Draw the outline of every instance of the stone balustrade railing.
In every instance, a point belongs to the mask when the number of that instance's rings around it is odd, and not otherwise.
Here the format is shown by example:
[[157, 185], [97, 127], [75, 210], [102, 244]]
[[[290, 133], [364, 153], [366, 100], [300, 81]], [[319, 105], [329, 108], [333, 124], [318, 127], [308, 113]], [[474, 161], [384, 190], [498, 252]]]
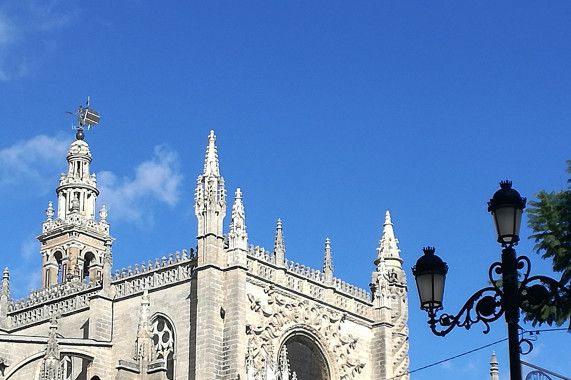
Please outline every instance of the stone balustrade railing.
[[182, 253], [178, 251], [174, 254], [170, 254], [166, 257], [158, 258], [153, 261], [144, 262], [139, 265], [131, 266], [116, 271], [112, 283], [115, 287], [117, 297], [126, 297], [130, 295], [140, 293], [147, 289], [148, 290], [190, 279], [194, 273], [197, 263], [197, 257], [191, 248], [190, 255], [187, 250], [183, 250]]
[[8, 313], [29, 308], [56, 300], [66, 298], [86, 290], [94, 288], [99, 288], [101, 285], [100, 281], [88, 284], [82, 281], [72, 282], [61, 283], [50, 287], [38, 290], [32, 290], [26, 299], [12, 300], [11, 301], [8, 307]]
[[[89, 307], [89, 300], [92, 296], [100, 291], [102, 286], [101, 281], [94, 282], [88, 284], [82, 281], [70, 281], [39, 290], [32, 290], [26, 299], [16, 300], [11, 300], [8, 306], [7, 314], [11, 322], [11, 327], [18, 327], [49, 319], [53, 316], [80, 311]], [[115, 286], [117, 296], [122, 297], [141, 292], [145, 289], [151, 289], [165, 285], [189, 279], [194, 272], [197, 263], [196, 256], [191, 248], [190, 255], [186, 249], [159, 259], [131, 267], [116, 271], [111, 283]]]
[[370, 293], [363, 289], [350, 284], [337, 278], [333, 279], [335, 289], [336, 288], [340, 292], [361, 300], [363, 301], [370, 302], [371, 298]]
[[59, 218], [43, 222], [42, 229], [43, 233], [56, 229], [74, 226], [83, 226], [95, 231], [97, 231], [109, 235], [109, 224], [103, 221], [98, 223], [96, 220], [86, 218], [78, 213], [71, 213], [64, 219]]
[[191, 247], [190, 253], [185, 249], [182, 250], [182, 254], [180, 251], [176, 251], [175, 254], [169, 254], [168, 257], [164, 256], [160, 259], [156, 258], [147, 262], [143, 262], [139, 265], [129, 266], [115, 271], [113, 278], [114, 281], [129, 277], [136, 276], [140, 274], [155, 271], [155, 270], [183, 262], [196, 260], [196, 256], [193, 249]]
[[101, 288], [101, 283], [96, 283], [88, 285], [83, 283], [66, 283], [37, 291], [33, 291], [27, 300], [13, 301], [9, 306], [7, 315], [10, 319], [11, 327], [18, 327], [49, 319], [54, 316], [80, 311], [89, 307], [89, 301], [92, 295], [98, 292]]

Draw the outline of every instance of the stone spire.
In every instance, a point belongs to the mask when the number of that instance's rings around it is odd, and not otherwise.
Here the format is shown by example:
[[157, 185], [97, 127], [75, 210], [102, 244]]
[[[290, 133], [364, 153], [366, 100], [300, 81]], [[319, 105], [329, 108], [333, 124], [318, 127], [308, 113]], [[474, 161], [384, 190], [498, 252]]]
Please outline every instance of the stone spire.
[[5, 297], [10, 298], [10, 292], [9, 275], [9, 271], [8, 267], [6, 267], [3, 272], [2, 281], [1, 279], [0, 288], [0, 297]]
[[8, 302], [9, 304], [10, 296], [9, 269], [6, 267], [3, 272], [2, 279], [0, 285], [0, 318], [3, 318], [7, 316]]
[[58, 327], [56, 318], [52, 318], [49, 328], [50, 329], [45, 354], [41, 364], [40, 373], [38, 379], [41, 380], [62, 380], [63, 376], [62, 369], [60, 365], [61, 356], [60, 355], [57, 339], [57, 331]]
[[406, 277], [402, 267], [402, 260], [399, 253], [398, 242], [395, 236], [389, 211], [386, 211], [382, 235], [377, 250], [376, 269], [372, 274], [371, 289], [375, 323], [379, 330], [375, 335], [377, 341], [373, 343], [378, 346], [381, 357], [392, 358], [375, 377], [386, 378], [399, 377], [404, 380], [408, 379], [408, 328], [407, 324], [408, 316], [408, 306]]
[[223, 220], [226, 214], [226, 191], [223, 178], [220, 174], [217, 150], [215, 143], [216, 137], [211, 130], [208, 140], [204, 165], [204, 172], [198, 176], [195, 194], [195, 214], [198, 220], [198, 254], [200, 263], [216, 263], [220, 264], [220, 259], [224, 241], [223, 230]]
[[46, 218], [42, 225], [42, 232], [37, 238], [41, 243], [41, 253], [43, 257], [42, 288], [46, 288], [62, 282], [72, 281], [79, 282], [85, 279], [90, 282], [100, 281], [102, 277], [102, 258], [106, 250], [106, 246], [111, 244], [114, 239], [109, 234], [109, 225], [107, 221], [107, 211], [104, 205], [99, 213], [100, 222], [95, 221], [96, 202], [99, 192], [96, 186], [96, 176], [90, 172], [90, 165], [92, 158], [88, 144], [83, 140], [84, 134], [78, 132], [67, 153], [67, 173], [62, 173], [56, 191], [58, 199], [56, 211], [51, 200], [46, 210]]
[[276, 232], [274, 246], [274, 252], [276, 263], [276, 265], [281, 266], [285, 265], [284, 259], [285, 261], [285, 246], [282, 228], [282, 223], [281, 219], [278, 219], [277, 222]]
[[248, 236], [246, 231], [245, 218], [245, 213], [242, 198], [242, 194], [240, 188], [237, 188], [235, 195], [235, 200], [232, 209], [232, 219], [230, 225], [230, 230], [228, 234], [229, 245], [228, 249], [229, 263], [236, 263], [240, 262], [245, 264], [248, 247]]
[[141, 300], [139, 318], [134, 358], [137, 361], [145, 361], [149, 362], [153, 360], [154, 350], [153, 346], [150, 316], [150, 301], [148, 291], [149, 290], [145, 289]]
[[333, 282], [333, 264], [332, 259], [330, 239], [326, 237], [325, 244], [324, 259], [323, 270], [324, 280], [325, 284], [331, 285]]
[[385, 214], [385, 220], [383, 226], [383, 231], [382, 236], [377, 249], [377, 260], [375, 261], [375, 265], [379, 265], [379, 264], [382, 259], [389, 260], [395, 260], [399, 263], [393, 263], [393, 265], [398, 265], [402, 264], [402, 260], [399, 255], [400, 251], [398, 248], [398, 239], [396, 239], [394, 233], [393, 224], [391, 220], [390, 212], [387, 210]]
[[208, 143], [204, 165], [204, 175], [212, 176], [216, 177], [220, 177], [219, 164], [217, 150], [215, 143], [216, 141], [216, 137], [213, 130], [211, 130], [208, 139]]
[[491, 360], [490, 365], [490, 379], [493, 380], [499, 380], [499, 375], [498, 362], [496, 356], [495, 351], [493, 351]]

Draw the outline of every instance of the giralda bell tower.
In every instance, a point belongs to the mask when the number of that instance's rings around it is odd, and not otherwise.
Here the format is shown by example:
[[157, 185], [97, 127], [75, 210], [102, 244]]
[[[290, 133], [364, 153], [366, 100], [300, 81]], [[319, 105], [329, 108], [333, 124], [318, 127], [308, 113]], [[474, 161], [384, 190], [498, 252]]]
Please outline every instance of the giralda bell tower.
[[71, 144], [67, 154], [68, 168], [67, 173], [62, 173], [56, 190], [57, 198], [57, 211], [53, 208], [53, 203], [49, 201], [46, 213], [46, 218], [42, 226], [42, 232], [37, 238], [41, 243], [41, 253], [43, 257], [42, 288], [46, 288], [59, 283], [86, 281], [91, 283], [102, 279], [104, 268], [111, 269], [111, 247], [113, 239], [109, 234], [109, 225], [107, 221], [107, 211], [104, 204], [99, 211], [99, 221], [95, 220], [96, 208], [96, 201], [99, 191], [96, 186], [96, 176], [89, 171], [92, 158], [88, 144], [84, 140], [84, 126], [88, 129], [99, 122], [99, 116], [95, 110], [89, 108], [89, 102], [85, 108], [81, 106], [75, 114], [78, 118], [76, 140]]

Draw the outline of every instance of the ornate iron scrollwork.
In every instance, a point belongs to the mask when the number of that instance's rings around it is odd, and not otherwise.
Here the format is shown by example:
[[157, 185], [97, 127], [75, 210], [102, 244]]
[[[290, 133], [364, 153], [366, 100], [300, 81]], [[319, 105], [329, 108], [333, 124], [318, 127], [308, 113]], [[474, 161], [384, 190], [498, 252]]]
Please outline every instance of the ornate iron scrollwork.
[[[482, 322], [485, 326], [483, 333], [487, 334], [490, 330], [490, 323], [498, 319], [502, 316], [504, 311], [502, 303], [503, 292], [490, 275], [492, 286], [481, 289], [472, 295], [456, 315], [449, 314], [445, 313], [437, 317], [436, 310], [429, 311], [429, 322], [431, 329], [435, 335], [441, 336], [445, 336], [455, 327], [463, 327], [469, 330], [475, 323]], [[441, 330], [437, 330], [437, 324], [445, 328]]]
[[[428, 322], [433, 333], [438, 336], [445, 336], [456, 327], [463, 327], [467, 329], [480, 322], [485, 325], [483, 333], [487, 334], [490, 330], [490, 323], [495, 321], [503, 315], [505, 310], [504, 306], [505, 296], [503, 289], [502, 277], [505, 269], [501, 262], [494, 262], [489, 269], [488, 275], [491, 286], [479, 290], [470, 297], [456, 315], [444, 313], [438, 316], [436, 312], [442, 308], [428, 310], [429, 318]], [[520, 256], [516, 260], [518, 290], [517, 295], [517, 302], [521, 310], [537, 315], [541, 309], [547, 307], [557, 310], [557, 306], [571, 297], [571, 291], [561, 283], [551, 278], [544, 276], [530, 276], [531, 268], [531, 261], [525, 256]], [[520, 340], [520, 352], [524, 355], [532, 351], [534, 338], [524, 337], [522, 333]]]

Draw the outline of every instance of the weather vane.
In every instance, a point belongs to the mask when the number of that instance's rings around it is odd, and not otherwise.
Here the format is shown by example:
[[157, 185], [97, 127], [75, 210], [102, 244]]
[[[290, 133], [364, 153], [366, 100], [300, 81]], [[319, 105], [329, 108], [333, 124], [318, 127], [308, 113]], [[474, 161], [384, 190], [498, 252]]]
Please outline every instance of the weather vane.
[[97, 111], [94, 110], [89, 107], [90, 98], [88, 97], [85, 107], [80, 105], [78, 109], [75, 113], [67, 111], [68, 114], [75, 115], [78, 119], [78, 125], [71, 127], [77, 130], [76, 137], [77, 140], [84, 140], [84, 126], [88, 130], [93, 126], [99, 123], [100, 117]]

